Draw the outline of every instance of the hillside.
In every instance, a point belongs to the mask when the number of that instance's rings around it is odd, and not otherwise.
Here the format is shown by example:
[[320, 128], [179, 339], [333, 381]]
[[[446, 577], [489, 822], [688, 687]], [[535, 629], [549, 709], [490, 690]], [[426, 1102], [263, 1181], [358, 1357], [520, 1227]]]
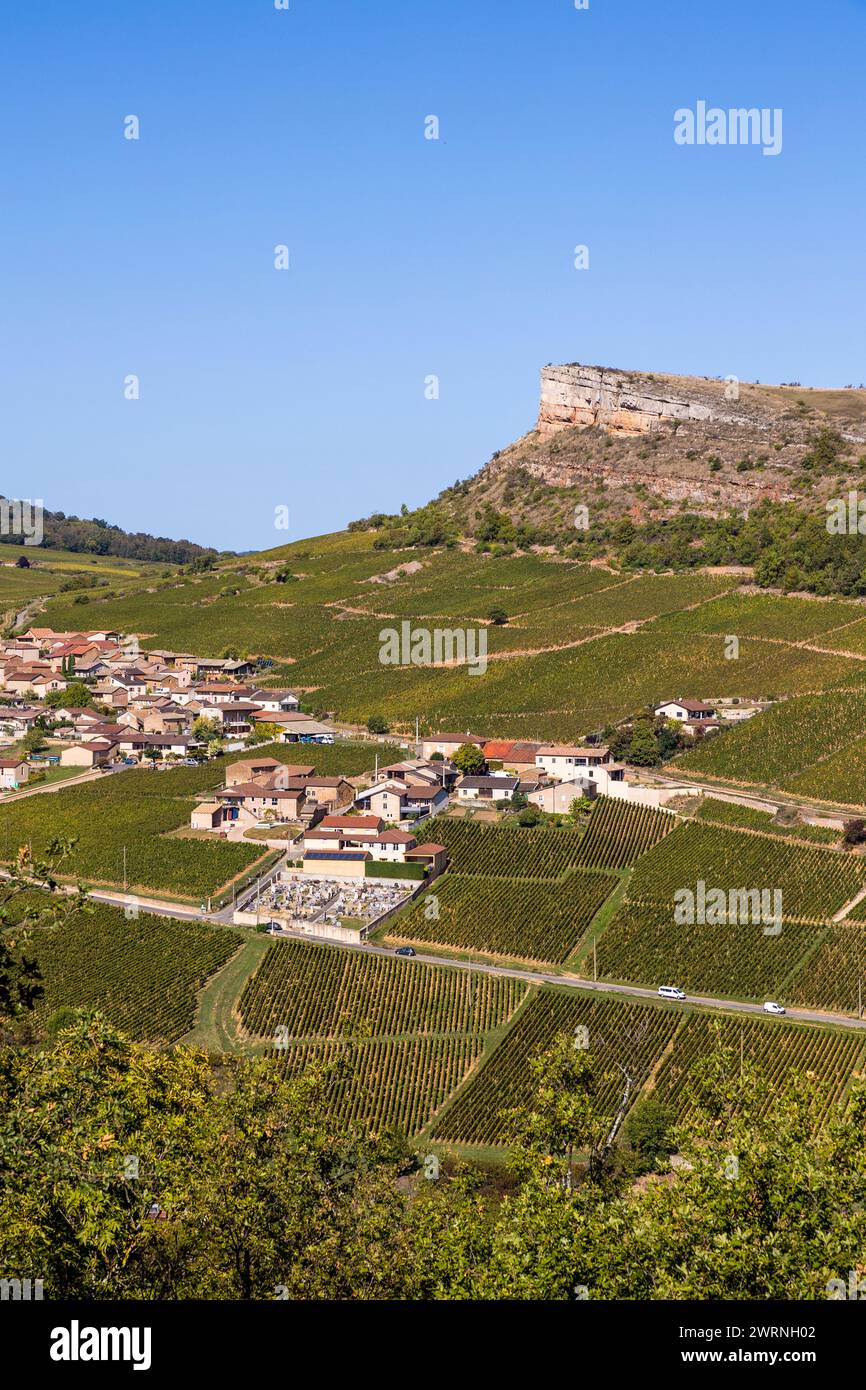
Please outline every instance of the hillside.
[[[861, 480], [866, 458], [866, 389], [820, 390], [798, 386], [769, 386], [690, 377], [633, 373], [571, 364], [542, 370], [538, 420], [534, 429], [495, 456], [471, 482], [459, 509], [464, 527], [488, 505], [502, 505], [517, 522], [573, 518], [550, 491], [566, 489], [590, 508], [590, 519], [629, 516], [636, 524], [652, 515], [671, 516], [684, 507], [707, 516], [748, 511], [763, 502], [813, 503], [833, 494], [833, 488]], [[524, 476], [529, 479], [530, 498], [522, 497]]]
[[[241, 654], [269, 659], [268, 680], [298, 688], [307, 707], [357, 724], [379, 714], [395, 729], [468, 729], [499, 737], [576, 738], [601, 730], [671, 696], [756, 699], [865, 687], [866, 679], [866, 536], [830, 534], [821, 497], [842, 494], [866, 477], [866, 392], [743, 385], [737, 402], [728, 401], [723, 382], [693, 378], [628, 376], [591, 367], [545, 368], [537, 429], [414, 514], [369, 517], [341, 533], [300, 541], [255, 555], [205, 557], [180, 570], [150, 564], [38, 551], [30, 571], [0, 567], [0, 609], [67, 630], [103, 625], [138, 634], [145, 644], [219, 656]], [[383, 631], [401, 631], [403, 622], [424, 630], [482, 630], [488, 652], [483, 675], [452, 663], [392, 665], [382, 659]], [[725, 639], [739, 637], [738, 660], [726, 658]], [[574, 526], [577, 505], [588, 510], [588, 527]]]
[[22, 555], [31, 563], [35, 552], [43, 550], [67, 552], [98, 556], [111, 556], [135, 560], [174, 564], [187, 564], [199, 558], [218, 553], [213, 549], [185, 540], [175, 540], [142, 532], [132, 533], [98, 518], [84, 519], [58, 511], [42, 510], [42, 539], [38, 546], [25, 545], [24, 538], [3, 532], [6, 544], [19, 547]]

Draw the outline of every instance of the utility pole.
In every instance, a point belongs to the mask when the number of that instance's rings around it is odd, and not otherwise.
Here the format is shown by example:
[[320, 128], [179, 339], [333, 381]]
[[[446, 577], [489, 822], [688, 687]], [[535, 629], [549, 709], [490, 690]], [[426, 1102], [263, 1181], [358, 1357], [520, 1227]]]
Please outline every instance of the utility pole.
[[124, 892], [127, 892], [127, 848], [124, 844], [123, 849], [123, 884]]
[[597, 982], [597, 944], [594, 940], [593, 945], [593, 978], [594, 982]]

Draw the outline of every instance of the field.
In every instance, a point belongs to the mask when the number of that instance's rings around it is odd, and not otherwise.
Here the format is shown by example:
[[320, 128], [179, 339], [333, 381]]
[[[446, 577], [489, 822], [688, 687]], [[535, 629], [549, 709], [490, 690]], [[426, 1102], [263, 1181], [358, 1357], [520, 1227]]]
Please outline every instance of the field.
[[90, 914], [80, 914], [56, 932], [35, 931], [32, 946], [44, 978], [45, 994], [39, 1006], [39, 1016], [44, 1022], [60, 1007], [86, 1007], [101, 1010], [114, 1026], [136, 1041], [153, 1044], [177, 1042], [194, 1024], [197, 991], [237, 950], [242, 940], [235, 930], [197, 922], [186, 922], [145, 914], [128, 921], [121, 910], [100, 905]]
[[860, 1035], [752, 1018], [735, 1018], [728, 1015], [716, 1020], [700, 1014], [686, 1019], [655, 1078], [655, 1094], [683, 1115], [690, 1110], [689, 1077], [695, 1062], [720, 1048], [731, 1052], [732, 1067], [738, 1069], [741, 1057], [757, 1071], [765, 1099], [764, 1110], [784, 1091], [793, 1073], [810, 1077], [810, 1088], [819, 1102], [822, 1119], [841, 1098], [854, 1071], [863, 1069], [865, 1043]]
[[866, 804], [866, 693], [850, 691], [813, 695], [779, 703], [762, 714], [698, 745], [676, 761], [684, 772], [698, 773], [711, 777], [768, 786], [809, 797], [855, 805]]
[[[596, 943], [598, 977], [647, 985], [674, 984], [695, 992], [738, 998], [776, 997], [821, 1005], [819, 985], [810, 986], [809, 961], [831, 935], [831, 918], [866, 885], [866, 861], [829, 849], [815, 848], [777, 837], [692, 821], [685, 823], [639, 861], [628, 884], [627, 897]], [[768, 891], [758, 918], [751, 899], [735, 905], [735, 919], [716, 922], [708, 911], [704, 921], [676, 921], [677, 893], [686, 888], [696, 895], [701, 880], [707, 889]], [[775, 922], [776, 892], [781, 893], [781, 923]]]
[[[554, 880], [496, 878], [490, 879], [452, 873], [434, 883], [432, 893], [420, 898], [407, 913], [390, 924], [388, 941], [444, 947], [534, 963], [562, 964], [573, 953], [596, 913], [617, 883], [609, 874], [576, 870]], [[429, 906], [434, 898], [439, 917], [428, 919]]]
[[509, 1143], [509, 1110], [526, 1102], [532, 1093], [528, 1060], [551, 1045], [557, 1034], [574, 1033], [581, 1024], [588, 1029], [588, 1045], [593, 1058], [599, 1108], [603, 1114], [611, 1115], [621, 1094], [623, 1066], [639, 1086], [649, 1088], [684, 1117], [692, 1105], [687, 1082], [694, 1063], [722, 1047], [733, 1051], [732, 1065], [739, 1066], [741, 1044], [745, 1061], [755, 1065], [765, 1088], [767, 1105], [787, 1087], [794, 1073], [809, 1075], [823, 1116], [841, 1099], [853, 1073], [864, 1066], [866, 1040], [862, 1036], [805, 1025], [726, 1015], [716, 1017], [545, 987], [535, 993], [519, 1013], [509, 1033], [448, 1106], [433, 1130], [436, 1141], [477, 1147], [504, 1146]]
[[301, 942], [273, 943], [242, 994], [238, 1010], [249, 1036], [269, 1040], [274, 1062], [292, 1073], [314, 1062], [338, 1064], [328, 1091], [335, 1119], [375, 1130], [394, 1125], [411, 1135], [424, 1127], [476, 1062], [491, 1036], [506, 1023], [527, 992], [521, 981], [473, 976], [464, 971]]
[[[62, 871], [88, 881], [123, 886], [124, 847], [126, 851], [126, 882], [130, 891], [153, 892], [193, 899], [210, 896], [262, 858], [263, 848], [252, 843], [229, 843], [216, 839], [187, 839], [170, 833], [188, 825], [190, 813], [200, 795], [224, 784], [226, 764], [246, 755], [239, 753], [192, 768], [132, 769], [46, 795], [20, 799], [4, 807], [0, 830], [0, 861], [9, 863], [21, 845], [30, 842], [38, 855], [53, 837], [77, 837], [74, 854]], [[255, 751], [285, 762], [309, 762], [325, 776], [338, 768], [353, 776], [368, 766], [375, 755], [374, 745], [346, 743], [323, 746], [264, 745]], [[380, 745], [380, 755], [397, 754], [396, 746]]]
[[[342, 718], [362, 722], [374, 711], [408, 730], [420, 710], [425, 728], [480, 728], [483, 734], [551, 739], [576, 738], [678, 691], [709, 697], [721, 692], [732, 696], [797, 695], [847, 684], [866, 686], [866, 665], [845, 633], [854, 633], [864, 607], [853, 602], [796, 600], [738, 592], [734, 577], [710, 573], [634, 575], [542, 555], [484, 556], [456, 550], [375, 551], [366, 533], [343, 533], [294, 543], [259, 555], [222, 560], [214, 573], [163, 578], [152, 574], [110, 579], [113, 598], [88, 590], [86, 604], [74, 604], [67, 594], [47, 598], [45, 622], [67, 628], [97, 622], [148, 635], [157, 645], [209, 654], [231, 646], [276, 660], [281, 676]], [[485, 626], [493, 603], [508, 613], [507, 626], [486, 628], [490, 659], [486, 674], [479, 679], [458, 668], [389, 667], [379, 662], [381, 628], [407, 619], [431, 627]], [[741, 637], [738, 661], [725, 659], [724, 636], [732, 631]], [[382, 577], [408, 560], [420, 568], [383, 581]], [[277, 569], [286, 566], [297, 577], [294, 583], [274, 583]], [[800, 647], [805, 635], [827, 650]]]
[[530, 1058], [551, 1045], [558, 1033], [573, 1033], [580, 1025], [588, 1029], [588, 1047], [593, 1056], [597, 1089], [597, 1102], [601, 1112], [612, 1115], [622, 1091], [622, 1075], [616, 1064], [625, 1065], [638, 1084], [643, 1084], [679, 1026], [683, 1015], [678, 1011], [545, 987], [534, 994], [517, 1017], [506, 1038], [449, 1107], [434, 1129], [434, 1137], [440, 1141], [484, 1147], [509, 1143], [508, 1110], [527, 1102], [531, 1096]]
[[436, 820], [436, 838], [448, 848], [454, 870], [462, 874], [518, 878], [554, 878], [574, 867], [619, 869], [635, 862], [637, 858], [674, 828], [677, 819], [670, 814], [601, 797], [593, 805], [587, 828], [582, 832], [565, 828], [518, 828], [483, 825], [445, 817]]
[[693, 887], [702, 879], [709, 888], [782, 890], [785, 919], [823, 920], [832, 917], [866, 885], [866, 860], [829, 849], [807, 847], [777, 838], [693, 822], [682, 823], [675, 832], [647, 853], [637, 864], [629, 886], [629, 901], [657, 903], [673, 911], [676, 891]]

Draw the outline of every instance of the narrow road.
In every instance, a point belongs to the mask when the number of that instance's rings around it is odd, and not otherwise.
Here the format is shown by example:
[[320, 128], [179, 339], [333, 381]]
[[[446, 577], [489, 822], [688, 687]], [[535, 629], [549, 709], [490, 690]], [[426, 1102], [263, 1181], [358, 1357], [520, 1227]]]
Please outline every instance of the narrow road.
[[[655, 989], [640, 986], [589, 980], [575, 976], [500, 966], [490, 963], [419, 952], [414, 959], [418, 963], [446, 966], [476, 973], [516, 979], [533, 984], [546, 984], [661, 1003]], [[111, 892], [93, 891], [89, 897], [122, 907], [135, 902], [140, 911], [188, 920], [210, 921], [221, 926], [231, 922], [231, 905], [217, 913], [205, 914], [181, 904], [163, 903]], [[857, 1031], [866, 1031], [866, 1020], [847, 1015], [802, 1008], [787, 1008], [785, 1018], [791, 1021], [833, 1025]], [[284, 931], [275, 940], [285, 938], [330, 945], [340, 949], [392, 957], [395, 949], [377, 944], [340, 942], [308, 933]], [[702, 1008], [768, 1017], [763, 1013], [762, 1004], [731, 1000], [722, 997], [690, 995], [685, 1003]]]

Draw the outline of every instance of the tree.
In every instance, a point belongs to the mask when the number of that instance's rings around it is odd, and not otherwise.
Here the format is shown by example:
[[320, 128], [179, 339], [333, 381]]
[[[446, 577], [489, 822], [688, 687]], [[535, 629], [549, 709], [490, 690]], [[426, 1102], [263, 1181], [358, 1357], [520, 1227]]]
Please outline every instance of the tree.
[[862, 844], [866, 839], [866, 821], [861, 818], [852, 818], [844, 822], [844, 843], [850, 846]]
[[191, 729], [193, 738], [197, 741], [207, 743], [220, 738], [222, 731], [222, 725], [220, 720], [200, 715], [193, 722]]
[[38, 753], [47, 747], [47, 742], [44, 731], [35, 726], [22, 738], [22, 748], [28, 754]]
[[522, 827], [533, 827], [541, 824], [544, 820], [544, 813], [537, 807], [533, 805], [528, 805], [518, 814], [518, 824]]
[[27, 846], [20, 848], [4, 879], [0, 880], [0, 1026], [9, 1024], [32, 1010], [44, 991], [38, 966], [29, 949], [33, 930], [48, 931], [61, 927], [76, 913], [92, 911], [81, 889], [69, 894], [57, 894], [58, 882], [56, 875], [71, 856], [77, 840], [69, 838], [55, 838], [49, 842], [41, 858], [34, 858]]
[[472, 743], [463, 743], [457, 750], [451, 759], [461, 773], [472, 776], [484, 773], [487, 765], [482, 749]]
[[68, 707], [73, 708], [82, 708], [89, 707], [93, 701], [92, 693], [84, 683], [79, 681], [74, 681], [63, 690], [52, 691], [47, 694], [44, 701], [45, 705], [50, 708]]
[[570, 1187], [573, 1182], [573, 1164], [575, 1152], [588, 1146], [592, 1138], [594, 1117], [593, 1097], [595, 1084], [589, 1049], [581, 1046], [582, 1038], [560, 1033], [551, 1046], [528, 1063], [533, 1084], [532, 1099], [528, 1107], [511, 1112], [513, 1141], [512, 1165], [519, 1174], [542, 1171], [546, 1179]]
[[387, 734], [389, 730], [389, 726], [383, 715], [379, 714], [373, 714], [368, 718], [366, 726], [369, 733], [378, 735]]
[[489, 621], [494, 625], [505, 625], [508, 621], [508, 616], [505, 610], [500, 607], [493, 607], [488, 614]]
[[660, 760], [655, 737], [649, 724], [637, 723], [634, 728], [627, 752], [625, 756], [628, 762], [637, 766], [656, 766]]
[[16, 561], [16, 566], [19, 568], [30, 568], [30, 562], [26, 555], [21, 554]]
[[282, 727], [270, 721], [257, 721], [255, 727], [247, 738], [247, 744], [253, 746], [257, 744], [277, 741], [282, 731]]
[[593, 803], [589, 797], [583, 795], [573, 799], [570, 804], [568, 813], [572, 821], [578, 821], [584, 816], [588, 814], [592, 811]]
[[656, 1172], [666, 1172], [669, 1168], [668, 1158], [674, 1147], [671, 1135], [676, 1121], [676, 1113], [651, 1093], [638, 1100], [625, 1123], [624, 1133], [635, 1159], [635, 1171], [639, 1173]]

